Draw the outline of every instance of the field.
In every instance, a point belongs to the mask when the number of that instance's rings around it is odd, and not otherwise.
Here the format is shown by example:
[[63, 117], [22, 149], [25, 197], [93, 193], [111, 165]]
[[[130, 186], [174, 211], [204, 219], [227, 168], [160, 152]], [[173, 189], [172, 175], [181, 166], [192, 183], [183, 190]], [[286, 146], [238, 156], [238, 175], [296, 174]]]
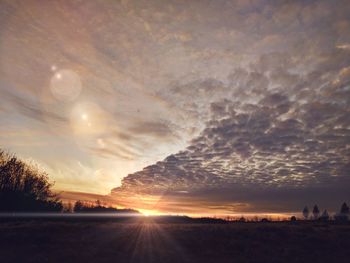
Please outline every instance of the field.
[[0, 222], [0, 262], [127, 262], [263, 262], [350, 262], [350, 225], [345, 225], [279, 222], [271, 223], [239, 223], [221, 224], [155, 223], [150, 219], [131, 222], [95, 221], [70, 221], [34, 220], [6, 221]]

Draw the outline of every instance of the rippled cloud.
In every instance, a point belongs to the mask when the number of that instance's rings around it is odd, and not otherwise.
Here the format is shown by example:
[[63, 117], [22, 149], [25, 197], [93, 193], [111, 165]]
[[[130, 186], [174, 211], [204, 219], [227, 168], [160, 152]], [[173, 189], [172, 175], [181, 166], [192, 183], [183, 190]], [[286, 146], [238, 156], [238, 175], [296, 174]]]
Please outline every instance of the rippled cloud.
[[[134, 201], [147, 208], [198, 213], [208, 211], [226, 213], [261, 211], [274, 212], [297, 210], [307, 202], [319, 202], [326, 206], [336, 207], [337, 201], [348, 198], [350, 164], [349, 160], [350, 152], [350, 85], [349, 62], [350, 54], [347, 48], [347, 40], [343, 33], [349, 30], [349, 21], [343, 17], [338, 21], [334, 14], [342, 13], [340, 4], [326, 11], [327, 2], [315, 3], [304, 6], [297, 2], [286, 12], [288, 4], [276, 7], [264, 5], [265, 9], [271, 8], [269, 15], [281, 23], [274, 23], [266, 20], [266, 14], [256, 14], [257, 21], [263, 21], [257, 33], [267, 34], [254, 44], [255, 50], [264, 50], [263, 54], [258, 55], [245, 66], [237, 67], [221, 79], [205, 78], [192, 81], [177, 81], [172, 84], [171, 93], [161, 92], [163, 96], [173, 103], [173, 107], [180, 107], [186, 115], [198, 121], [198, 126], [202, 127], [201, 132], [190, 141], [188, 146], [181, 151], [124, 178], [121, 186], [112, 190], [112, 195], [122, 202], [127, 202], [124, 196], [135, 197]], [[305, 32], [315, 39], [305, 39]], [[341, 38], [345, 44], [336, 45]], [[141, 196], [148, 196], [149, 199], [143, 200]], [[339, 37], [331, 39], [328, 34]], [[287, 26], [281, 31], [280, 25]], [[249, 16], [242, 23], [249, 21]]]

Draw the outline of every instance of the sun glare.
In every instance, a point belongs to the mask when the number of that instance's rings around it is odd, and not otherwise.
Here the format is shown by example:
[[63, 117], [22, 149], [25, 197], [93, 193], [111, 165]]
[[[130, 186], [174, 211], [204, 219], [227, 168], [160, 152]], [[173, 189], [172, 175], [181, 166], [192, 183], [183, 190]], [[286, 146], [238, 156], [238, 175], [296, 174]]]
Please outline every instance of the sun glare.
[[88, 102], [90, 103], [80, 103], [76, 104], [72, 110], [71, 117], [70, 122], [71, 120], [71, 126], [75, 134], [80, 135], [97, 135], [101, 134], [105, 132], [107, 128], [107, 114], [97, 104]]
[[161, 215], [163, 214], [157, 211], [151, 210], [142, 209], [138, 209], [143, 215], [147, 217], [152, 216]]

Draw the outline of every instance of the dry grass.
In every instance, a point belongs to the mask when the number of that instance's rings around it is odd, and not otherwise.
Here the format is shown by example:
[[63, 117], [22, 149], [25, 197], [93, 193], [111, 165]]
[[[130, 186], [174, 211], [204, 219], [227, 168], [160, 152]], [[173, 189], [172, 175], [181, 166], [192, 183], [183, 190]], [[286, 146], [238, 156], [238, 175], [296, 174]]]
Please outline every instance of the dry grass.
[[246, 223], [224, 224], [158, 224], [150, 222], [123, 223], [111, 222], [66, 222], [38, 221], [22, 222], [0, 222], [0, 262], [144, 262], [266, 262], [350, 262], [350, 225], [300, 224], [278, 223]]

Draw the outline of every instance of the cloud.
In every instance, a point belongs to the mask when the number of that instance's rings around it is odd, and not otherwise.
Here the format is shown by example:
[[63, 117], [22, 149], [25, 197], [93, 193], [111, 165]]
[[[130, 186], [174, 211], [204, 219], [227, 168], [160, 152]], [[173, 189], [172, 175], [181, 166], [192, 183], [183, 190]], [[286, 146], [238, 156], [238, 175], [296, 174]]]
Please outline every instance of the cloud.
[[6, 99], [6, 103], [11, 103], [17, 111], [21, 114], [37, 121], [44, 122], [48, 119], [57, 123], [65, 124], [69, 122], [66, 117], [61, 114], [43, 107], [35, 101], [35, 98], [30, 99], [19, 94], [15, 94], [11, 92], [4, 89], [3, 87], [2, 92], [2, 99]]
[[[6, 133], [19, 130], [10, 141], [4, 139], [5, 147], [28, 144], [27, 138], [21, 135], [27, 130], [41, 130], [32, 139], [48, 146], [56, 145], [54, 152], [51, 147], [33, 148], [29, 152], [17, 147], [18, 152], [52, 165], [63, 156], [73, 160], [82, 160], [94, 171], [108, 165], [117, 182], [128, 173], [121, 187], [113, 192], [116, 199], [138, 192], [142, 204], [142, 196], [148, 195], [150, 203], [165, 201], [179, 209], [182, 202], [188, 202], [182, 209], [195, 209], [189, 203], [192, 197], [201, 207], [221, 207], [218, 202], [224, 203], [228, 209], [271, 209], [265, 201], [272, 197], [282, 200], [282, 190], [272, 195], [273, 188], [286, 190], [329, 187], [335, 189], [347, 184], [345, 176], [348, 172], [349, 82], [349, 54], [347, 46], [350, 41], [349, 5], [347, 0], [325, 1], [228, 1], [152, 1], [133, 0], [118, 2], [99, 1], [86, 3], [63, 1], [58, 4], [34, 1], [1, 1], [0, 64], [0, 121], [6, 124]], [[71, 70], [79, 76], [82, 86], [81, 92], [74, 102], [57, 101], [50, 92], [50, 78], [60, 70]], [[70, 163], [69, 190], [78, 183], [82, 191], [91, 191], [92, 179], [87, 176], [81, 179]], [[239, 191], [244, 188], [247, 195], [229, 197], [225, 192]], [[86, 104], [93, 105], [88, 112], [82, 112], [79, 105]], [[53, 176], [63, 185], [63, 179], [53, 170]], [[270, 203], [274, 210], [283, 205]], [[264, 194], [254, 195], [261, 187]]]
[[[189, 88], [176, 88], [174, 94], [198, 94], [199, 89], [207, 92], [224, 90], [227, 96], [212, 103], [208, 108], [210, 117], [200, 135], [193, 139], [186, 149], [124, 178], [121, 186], [112, 190], [112, 196], [122, 202], [122, 195], [151, 196], [153, 201], [146, 204], [147, 208], [173, 211], [178, 210], [185, 212], [194, 209], [190, 203], [203, 204], [203, 210], [210, 210], [213, 205], [224, 204], [228, 213], [238, 204], [245, 204], [234, 209], [236, 211], [256, 211], [281, 212], [286, 205], [291, 208], [296, 208], [311, 199], [317, 199], [328, 205], [347, 197], [346, 190], [349, 184], [350, 117], [349, 100], [350, 96], [348, 67], [343, 67], [337, 50], [333, 50], [321, 64], [304, 74], [291, 74], [291, 69], [295, 66], [288, 57], [280, 62], [282, 57], [274, 54], [263, 56], [248, 70], [238, 69], [229, 75], [230, 83], [226, 85], [208, 80], [190, 84]], [[333, 63], [333, 57], [338, 57], [340, 64]], [[134, 201], [143, 207], [142, 200]], [[340, 79], [335, 85], [333, 79]], [[267, 64], [266, 59], [271, 59]]]
[[140, 121], [133, 126], [129, 129], [133, 134], [138, 135], [143, 135], [153, 137], [159, 140], [164, 139], [168, 139], [174, 136], [175, 129], [174, 126], [176, 127], [175, 125], [170, 122], [166, 122], [158, 121], [159, 122], [153, 121]]

